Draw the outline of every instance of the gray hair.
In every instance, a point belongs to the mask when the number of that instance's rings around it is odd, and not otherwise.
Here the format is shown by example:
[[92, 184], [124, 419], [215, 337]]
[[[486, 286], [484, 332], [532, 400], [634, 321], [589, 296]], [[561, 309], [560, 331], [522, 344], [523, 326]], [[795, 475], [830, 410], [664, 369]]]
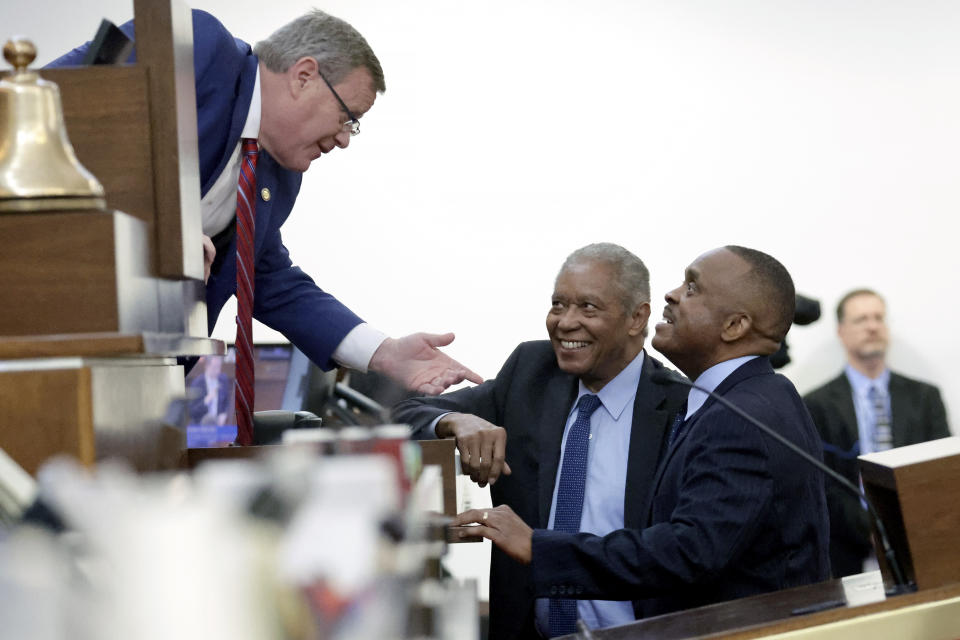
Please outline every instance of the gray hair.
[[625, 313], [630, 313], [642, 304], [650, 301], [649, 271], [640, 258], [621, 246], [611, 243], [594, 243], [576, 250], [567, 257], [558, 273], [558, 278], [568, 267], [586, 262], [602, 262], [612, 267], [615, 273], [614, 284]]
[[368, 43], [358, 31], [346, 22], [319, 10], [315, 9], [276, 30], [266, 39], [256, 44], [253, 51], [271, 72], [280, 73], [287, 71], [297, 60], [306, 57], [315, 59], [322, 75], [333, 85], [339, 83], [354, 69], [364, 67], [372, 77], [374, 90], [379, 93], [385, 93], [385, 83], [381, 65]]

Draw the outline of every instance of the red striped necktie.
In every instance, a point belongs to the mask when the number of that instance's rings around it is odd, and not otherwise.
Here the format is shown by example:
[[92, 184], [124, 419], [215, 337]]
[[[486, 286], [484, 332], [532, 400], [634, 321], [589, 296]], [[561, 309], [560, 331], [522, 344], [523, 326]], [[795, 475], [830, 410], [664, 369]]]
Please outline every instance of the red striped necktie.
[[236, 356], [235, 379], [235, 412], [238, 426], [237, 443], [246, 446], [251, 445], [253, 440], [254, 374], [252, 338], [252, 315], [254, 296], [254, 261], [256, 166], [258, 154], [258, 147], [256, 139], [243, 138], [241, 142], [241, 164], [237, 196], [236, 233], [237, 286], [236, 290], [237, 306], [237, 329], [235, 343]]

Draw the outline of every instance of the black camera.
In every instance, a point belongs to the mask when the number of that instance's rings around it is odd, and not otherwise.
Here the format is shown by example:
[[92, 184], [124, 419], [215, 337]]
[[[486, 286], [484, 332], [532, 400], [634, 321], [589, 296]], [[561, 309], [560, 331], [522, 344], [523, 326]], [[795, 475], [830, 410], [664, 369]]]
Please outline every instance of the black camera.
[[[796, 305], [793, 323], [797, 325], [808, 325], [818, 320], [821, 315], [821, 310], [819, 301], [796, 293]], [[769, 357], [773, 367], [777, 369], [781, 368], [790, 362], [791, 359], [788, 353], [789, 349], [785, 339], [781, 344], [779, 350]]]

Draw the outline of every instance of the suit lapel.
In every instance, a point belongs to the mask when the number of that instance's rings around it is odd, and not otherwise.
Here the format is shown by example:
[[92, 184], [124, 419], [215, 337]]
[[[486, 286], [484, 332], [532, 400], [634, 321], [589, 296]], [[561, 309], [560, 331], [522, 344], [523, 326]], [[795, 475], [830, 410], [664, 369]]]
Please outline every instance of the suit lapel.
[[624, 527], [629, 528], [641, 528], [648, 510], [649, 488], [657, 469], [657, 463], [666, 440], [669, 428], [667, 410], [663, 408], [666, 393], [664, 387], [654, 384], [649, 380], [655, 365], [649, 355], [645, 355], [641, 374], [633, 407], [633, 412], [624, 500]]
[[[669, 445], [663, 460], [657, 471], [650, 495], [651, 500], [656, 493], [673, 456], [686, 438], [693, 430], [701, 417], [715, 401], [713, 397], [708, 397], [702, 406], [692, 415], [686, 421], [674, 442]], [[758, 357], [743, 364], [728, 375], [714, 391], [719, 395], [723, 395], [741, 381], [754, 376], [774, 373], [768, 358], [764, 357]]]
[[851, 452], [856, 444], [859, 452], [859, 429], [854, 405], [852, 388], [845, 373], [841, 373], [838, 377], [831, 382], [829, 388], [834, 409], [841, 419], [839, 424], [843, 432], [835, 435], [832, 443], [839, 445], [842, 450]]
[[272, 194], [277, 194], [276, 176], [278, 167], [276, 162], [265, 149], [261, 148], [257, 165], [257, 182], [254, 196], [256, 203], [255, 241], [255, 255], [258, 255], [264, 244], [268, 229], [270, 226], [274, 197], [265, 200], [261, 195], [265, 190]]
[[908, 437], [911, 425], [915, 423], [915, 411], [918, 405], [910, 401], [904, 378], [891, 372], [889, 384], [889, 389], [891, 413], [891, 426], [893, 438], [893, 446], [898, 447], [909, 444]]
[[546, 528], [548, 524], [557, 470], [559, 466], [561, 444], [566, 421], [578, 388], [576, 377], [562, 373], [549, 381], [544, 395], [543, 412], [540, 423], [539, 443], [542, 450], [538, 475], [539, 511], [539, 528]]

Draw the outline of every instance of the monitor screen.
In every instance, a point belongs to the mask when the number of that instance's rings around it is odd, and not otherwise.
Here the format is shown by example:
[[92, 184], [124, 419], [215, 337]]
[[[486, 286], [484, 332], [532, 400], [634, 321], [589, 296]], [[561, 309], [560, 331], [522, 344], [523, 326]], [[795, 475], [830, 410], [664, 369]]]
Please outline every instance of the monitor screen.
[[[234, 390], [235, 350], [231, 344], [224, 356], [202, 356], [185, 378], [187, 394], [187, 447], [221, 446], [235, 441], [237, 431], [234, 404]], [[288, 343], [254, 344], [255, 399], [254, 411], [279, 409], [297, 411], [302, 408], [308, 364], [305, 356]]]

